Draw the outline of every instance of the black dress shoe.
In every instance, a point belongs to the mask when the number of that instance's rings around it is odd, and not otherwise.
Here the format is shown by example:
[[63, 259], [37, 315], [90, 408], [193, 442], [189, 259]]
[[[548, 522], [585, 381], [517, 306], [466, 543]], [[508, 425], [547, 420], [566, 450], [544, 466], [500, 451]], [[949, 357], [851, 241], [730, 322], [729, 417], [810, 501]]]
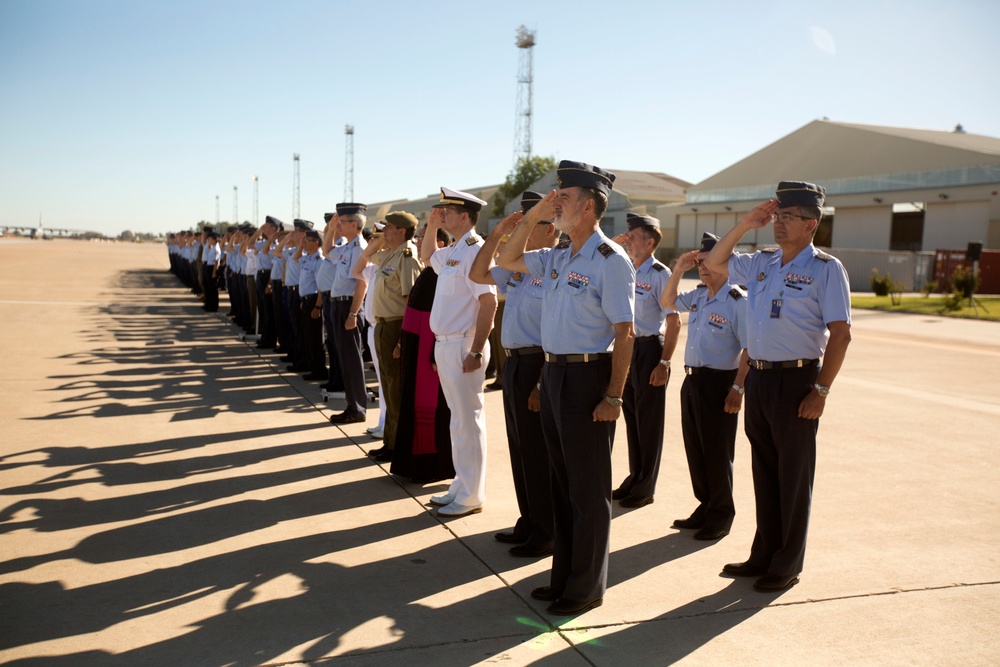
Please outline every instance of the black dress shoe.
[[561, 592], [555, 590], [549, 586], [543, 586], [532, 590], [530, 594], [532, 598], [543, 601], [553, 602], [559, 600], [561, 597]]
[[502, 543], [515, 544], [522, 544], [527, 541], [529, 536], [520, 534], [512, 530], [513, 531], [506, 531], [497, 533], [494, 535], [494, 539]]
[[697, 531], [692, 537], [696, 540], [708, 541], [721, 539], [729, 534], [730, 530], [711, 528], [706, 526]]
[[603, 603], [603, 598], [598, 598], [594, 600], [583, 602], [575, 601], [563, 598], [561, 598], [547, 607], [548, 612], [557, 615], [574, 615], [581, 614], [591, 609], [601, 606]]
[[509, 548], [509, 552], [512, 556], [521, 557], [540, 557], [548, 555], [553, 552], [553, 547], [550, 545], [534, 546], [536, 545], [523, 544]]
[[330, 422], [334, 424], [346, 424], [363, 422], [367, 419], [365, 415], [345, 411], [339, 414], [333, 415], [330, 418]]
[[375, 462], [382, 463], [391, 462], [393, 455], [393, 450], [385, 446], [383, 447], [369, 452], [368, 454]]
[[639, 508], [654, 502], [654, 496], [649, 496], [631, 495], [619, 501], [619, 506], [627, 508]]
[[784, 590], [793, 585], [799, 581], [798, 576], [794, 575], [788, 576], [768, 574], [759, 578], [753, 585], [753, 588], [758, 591], [772, 592]]
[[687, 518], [685, 519], [678, 519], [673, 521], [672, 526], [673, 528], [682, 529], [702, 529], [705, 521], [693, 518]]
[[766, 568], [748, 561], [747, 562], [726, 564], [723, 568], [722, 573], [734, 576], [760, 576], [766, 573]]
[[626, 498], [630, 495], [629, 491], [623, 487], [619, 487], [618, 489], [613, 490], [611, 496], [612, 500], [621, 500]]

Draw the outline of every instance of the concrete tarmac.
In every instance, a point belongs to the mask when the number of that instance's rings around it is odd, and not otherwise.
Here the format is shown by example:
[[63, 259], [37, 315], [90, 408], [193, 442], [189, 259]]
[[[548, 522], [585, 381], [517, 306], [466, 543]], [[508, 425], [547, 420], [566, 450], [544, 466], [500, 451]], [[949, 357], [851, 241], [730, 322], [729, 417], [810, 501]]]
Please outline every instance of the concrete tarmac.
[[[318, 388], [237, 338], [237, 330], [223, 314], [207, 314], [168, 272], [165, 246], [0, 239], [0, 341], [6, 354], [0, 377], [0, 664], [24, 666], [476, 665], [485, 664], [564, 666], [756, 664], [994, 665], [1000, 663], [1000, 435], [1000, 324], [857, 310], [847, 361], [832, 391], [819, 431], [819, 455], [806, 564], [800, 583], [779, 594], [756, 593], [750, 580], [720, 577], [722, 564], [746, 559], [755, 529], [748, 444], [742, 432], [737, 443], [735, 495], [738, 514], [731, 534], [717, 543], [697, 542], [669, 525], [695, 508], [679, 430], [679, 388], [684, 377], [675, 371], [668, 388], [664, 456], [655, 503], [633, 511], [614, 506], [609, 588], [603, 606], [576, 618], [553, 617], [528, 592], [548, 582], [549, 559], [514, 559], [492, 536], [516, 520], [500, 393], [488, 392], [488, 500], [483, 513], [456, 519], [438, 518], [427, 501], [447, 484], [418, 486], [392, 476], [364, 454], [381, 444], [365, 435], [366, 423], [334, 428], [326, 419], [344, 405], [320, 402]], [[615, 483], [627, 475], [625, 428], [619, 422], [614, 453]], [[682, 366], [683, 335], [674, 363]]]

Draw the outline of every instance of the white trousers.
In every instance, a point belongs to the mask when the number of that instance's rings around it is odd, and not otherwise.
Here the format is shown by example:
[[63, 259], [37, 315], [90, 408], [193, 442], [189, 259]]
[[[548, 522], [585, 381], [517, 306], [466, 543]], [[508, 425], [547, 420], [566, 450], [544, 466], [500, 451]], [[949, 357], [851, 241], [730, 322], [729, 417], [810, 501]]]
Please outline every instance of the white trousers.
[[383, 389], [381, 383], [380, 367], [379, 365], [378, 356], [375, 352], [374, 336], [375, 328], [375, 324], [371, 322], [367, 332], [368, 342], [368, 348], [371, 352], [372, 359], [376, 376], [379, 386], [379, 419], [377, 428], [381, 430], [384, 429], [386, 411], [385, 408]]
[[452, 457], [456, 475], [449, 489], [449, 494], [454, 495], [456, 503], [469, 506], [479, 506], [485, 502], [486, 494], [485, 490], [487, 455], [487, 440], [484, 403], [484, 385], [486, 368], [490, 358], [489, 343], [484, 347], [481, 367], [472, 373], [463, 373], [462, 366], [464, 360], [471, 350], [473, 337], [436, 342], [435, 356], [441, 387], [451, 412], [450, 430], [452, 445]]

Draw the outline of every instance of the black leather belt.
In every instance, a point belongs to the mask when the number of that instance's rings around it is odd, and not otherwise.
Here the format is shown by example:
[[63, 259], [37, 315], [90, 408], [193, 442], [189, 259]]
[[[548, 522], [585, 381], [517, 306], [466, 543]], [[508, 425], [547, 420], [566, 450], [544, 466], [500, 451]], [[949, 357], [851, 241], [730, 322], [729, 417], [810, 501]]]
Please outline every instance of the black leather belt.
[[686, 375], [696, 375], [706, 373], [721, 373], [732, 372], [732, 370], [716, 369], [708, 367], [696, 367], [684, 366]]
[[545, 353], [545, 361], [551, 363], [563, 364], [578, 363], [588, 363], [611, 358], [612, 353], [608, 352], [600, 353], [576, 354], [569, 354], [565, 355]]
[[543, 348], [540, 346], [527, 346], [529, 347], [515, 348], [504, 348], [507, 356], [513, 357], [543, 354]]
[[658, 334], [656, 335], [644, 336], [640, 337], [636, 337], [634, 340], [635, 343], [643, 343], [653, 341], [662, 342], [662, 337]]
[[376, 323], [385, 323], [390, 322], [399, 321], [403, 319], [402, 317], [387, 318], [383, 317], [375, 317]]
[[287, 289], [293, 292], [297, 293], [299, 289], [297, 285], [293, 285], [291, 286], [286, 286]]
[[802, 359], [783, 361], [772, 362], [749, 359], [747, 363], [752, 368], [758, 370], [778, 370], [809, 367], [813, 366], [818, 363], [818, 359]]
[[353, 296], [331, 296], [330, 299], [333, 302], [338, 302], [347, 301], [353, 299]]

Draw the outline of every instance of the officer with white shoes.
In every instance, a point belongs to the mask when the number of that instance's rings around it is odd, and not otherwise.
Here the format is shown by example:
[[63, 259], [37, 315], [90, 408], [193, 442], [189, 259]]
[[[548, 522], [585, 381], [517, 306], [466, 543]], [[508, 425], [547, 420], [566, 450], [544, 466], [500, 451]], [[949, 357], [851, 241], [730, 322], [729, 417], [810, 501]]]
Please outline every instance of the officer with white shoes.
[[442, 187], [440, 201], [434, 207], [425, 233], [431, 238], [435, 237], [439, 228], [444, 227], [457, 241], [451, 246], [439, 249], [431, 242], [421, 246], [421, 260], [432, 267], [439, 276], [430, 316], [430, 326], [436, 337], [435, 356], [442, 390], [451, 410], [451, 435], [453, 460], [456, 475], [447, 493], [430, 499], [432, 503], [440, 506], [438, 513], [444, 516], [460, 516], [480, 512], [485, 499], [487, 441], [484, 400], [485, 371], [490, 355], [488, 340], [497, 306], [496, 286], [478, 284], [469, 278], [470, 269], [484, 241], [474, 231], [481, 209], [487, 203], [471, 194]]

